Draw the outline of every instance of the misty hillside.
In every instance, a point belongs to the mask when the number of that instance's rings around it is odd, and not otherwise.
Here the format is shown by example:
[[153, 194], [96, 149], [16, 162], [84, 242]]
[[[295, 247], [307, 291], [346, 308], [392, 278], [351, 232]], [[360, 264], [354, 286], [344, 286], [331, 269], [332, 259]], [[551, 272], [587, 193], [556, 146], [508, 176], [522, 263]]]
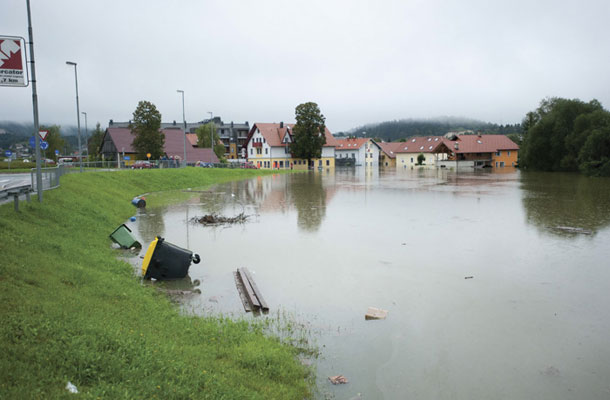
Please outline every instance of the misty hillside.
[[[34, 133], [34, 125], [8, 121], [0, 121], [0, 149], [4, 150], [12, 148], [17, 144], [27, 144]], [[72, 126], [65, 127], [60, 127], [60, 133], [66, 142], [67, 144], [67, 149], [76, 148], [77, 146], [77, 128]], [[83, 126], [81, 126], [81, 130], [82, 138], [84, 138], [85, 131]], [[41, 128], [46, 125], [41, 124]], [[92, 134], [90, 130], [88, 134]]]
[[369, 124], [355, 128], [347, 132], [341, 132], [336, 134], [336, 136], [364, 136], [374, 138], [380, 138], [386, 141], [397, 141], [404, 138], [415, 136], [432, 136], [443, 135], [452, 131], [469, 131], [480, 132], [486, 134], [500, 134], [521, 133], [521, 124], [516, 124], [500, 125], [472, 119], [449, 117], [442, 117], [433, 119], [421, 120], [409, 119], [389, 121], [376, 124]]

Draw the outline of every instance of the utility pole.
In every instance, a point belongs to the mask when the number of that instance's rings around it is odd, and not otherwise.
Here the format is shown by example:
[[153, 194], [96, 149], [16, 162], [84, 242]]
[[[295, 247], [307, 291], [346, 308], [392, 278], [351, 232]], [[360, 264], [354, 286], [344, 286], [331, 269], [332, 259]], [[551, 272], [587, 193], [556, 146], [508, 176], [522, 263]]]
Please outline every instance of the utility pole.
[[87, 112], [81, 112], [81, 114], [83, 114], [85, 118], [85, 136], [84, 138], [85, 144], [87, 148], [88, 161], [91, 161], [90, 157], [89, 159], [88, 141], [88, 135], [87, 116]]
[[77, 117], [78, 139], [78, 152], [80, 171], [82, 174], [83, 170], [82, 162], [81, 139], [80, 119], [79, 102], [78, 88], [77, 69], [77, 63], [69, 61], [66, 61], [66, 64], [69, 65], [74, 66], [75, 77], [76, 93], [76, 99]]
[[43, 201], [43, 191], [42, 182], [41, 165], [40, 148], [39, 125], [38, 103], [37, 98], [37, 86], [35, 65], [33, 33], [32, 27], [30, 1], [26, 0], [27, 7], [28, 27], [31, 70], [32, 80], [31, 78], [32, 88], [33, 116], [34, 119], [35, 141], [36, 171], [36, 183], [38, 199], [41, 204]]
[[184, 158], [183, 163], [184, 161], [184, 165], [186, 168], [186, 141], [187, 127], [185, 117], [184, 95], [184, 90], [177, 90], [178, 93], [181, 93], [182, 97], [182, 107], [183, 113], [184, 133], [183, 139], [184, 143]]

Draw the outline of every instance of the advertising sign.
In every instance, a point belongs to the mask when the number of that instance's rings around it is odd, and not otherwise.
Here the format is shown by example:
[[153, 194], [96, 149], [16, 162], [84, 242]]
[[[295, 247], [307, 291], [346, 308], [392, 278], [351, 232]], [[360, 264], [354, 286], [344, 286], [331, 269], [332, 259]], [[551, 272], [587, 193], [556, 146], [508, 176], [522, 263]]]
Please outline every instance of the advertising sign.
[[0, 36], [0, 86], [6, 86], [25, 87], [29, 83], [26, 78], [25, 44], [25, 40], [20, 37], [4, 36]]

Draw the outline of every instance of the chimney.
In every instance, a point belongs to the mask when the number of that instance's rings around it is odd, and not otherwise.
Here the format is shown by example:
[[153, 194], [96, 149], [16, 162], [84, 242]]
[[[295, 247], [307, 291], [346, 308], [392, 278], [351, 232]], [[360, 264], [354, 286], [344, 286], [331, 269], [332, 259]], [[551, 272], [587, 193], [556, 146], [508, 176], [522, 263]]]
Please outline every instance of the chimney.
[[280, 129], [284, 127], [284, 124], [282, 120], [280, 123]]
[[176, 125], [176, 121], [174, 119], [173, 123], [174, 127]]
[[113, 125], [113, 121], [114, 120], [110, 119], [109, 124], [111, 127]]

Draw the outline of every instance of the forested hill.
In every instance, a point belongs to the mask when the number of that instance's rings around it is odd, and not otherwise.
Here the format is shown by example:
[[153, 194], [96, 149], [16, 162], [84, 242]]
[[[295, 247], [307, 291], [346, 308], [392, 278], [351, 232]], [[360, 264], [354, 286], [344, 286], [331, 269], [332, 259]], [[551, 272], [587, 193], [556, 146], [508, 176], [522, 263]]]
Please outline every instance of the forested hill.
[[380, 138], [386, 141], [397, 141], [404, 138], [415, 136], [430, 136], [443, 135], [452, 131], [479, 131], [486, 134], [500, 134], [521, 133], [521, 124], [501, 125], [476, 120], [459, 118], [436, 118], [438, 119], [420, 120], [408, 119], [383, 122], [378, 124], [371, 124], [359, 127], [346, 132], [337, 133], [336, 136], [363, 136], [375, 138]]

